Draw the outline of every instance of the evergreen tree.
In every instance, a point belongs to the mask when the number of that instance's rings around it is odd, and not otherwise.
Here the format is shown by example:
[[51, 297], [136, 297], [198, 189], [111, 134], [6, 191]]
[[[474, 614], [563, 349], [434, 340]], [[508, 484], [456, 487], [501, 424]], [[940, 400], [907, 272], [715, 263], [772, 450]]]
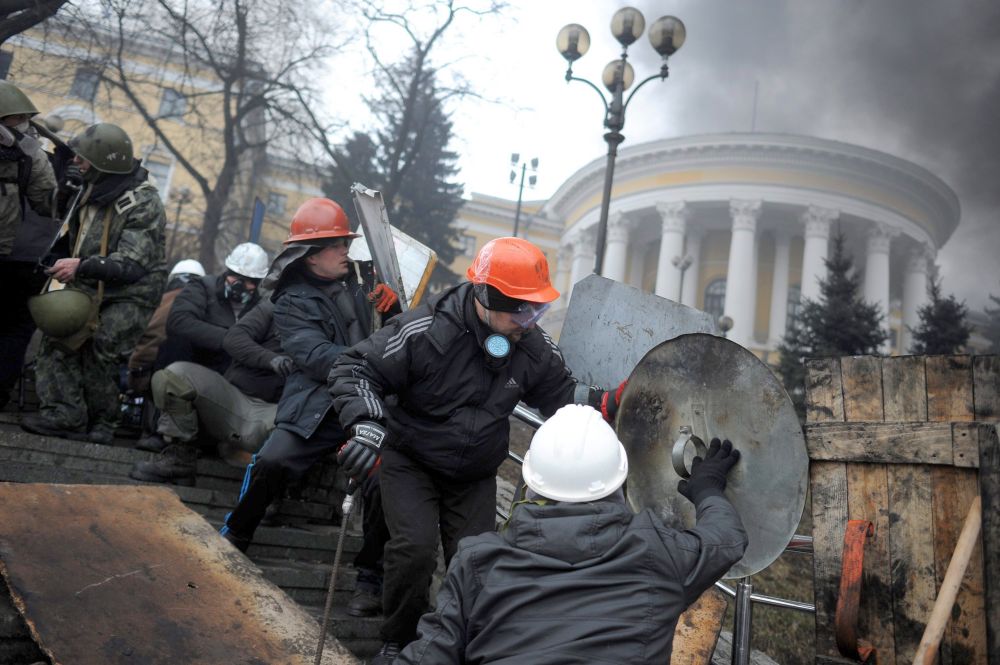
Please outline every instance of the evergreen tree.
[[985, 336], [990, 342], [989, 353], [1000, 354], [1000, 297], [990, 294], [989, 299], [999, 307], [994, 308], [986, 307], [985, 312], [988, 318], [987, 326], [985, 332]]
[[888, 336], [882, 327], [882, 315], [877, 305], [864, 302], [860, 295], [860, 277], [855, 273], [852, 260], [845, 251], [843, 234], [839, 233], [833, 239], [831, 257], [825, 261], [828, 273], [826, 279], [820, 281], [820, 295], [818, 300], [804, 299], [798, 316], [792, 319], [778, 349], [781, 357], [778, 370], [801, 418], [805, 412], [805, 370], [803, 362], [804, 358], [855, 355], [875, 355]]
[[[462, 204], [463, 186], [452, 181], [457, 173], [457, 154], [447, 149], [452, 136], [452, 123], [443, 106], [446, 94], [437, 89], [434, 70], [416, 68], [411, 59], [391, 69], [393, 80], [384, 75], [379, 82], [379, 92], [366, 102], [379, 127], [371, 134], [356, 132], [340, 146], [336, 160], [337, 166], [325, 186], [326, 194], [340, 203], [350, 202], [350, 185], [359, 182], [382, 192], [391, 224], [436, 250], [440, 264], [448, 265], [457, 255], [458, 231], [451, 225]], [[400, 81], [404, 81], [412, 94], [400, 96]], [[353, 206], [345, 205], [345, 210], [353, 216]]]
[[959, 353], [968, 341], [972, 329], [967, 320], [967, 309], [963, 303], [959, 303], [953, 295], [942, 299], [940, 279], [932, 278], [928, 290], [930, 302], [918, 309], [920, 324], [915, 330], [911, 329], [913, 336], [913, 342], [910, 349], [911, 353], [923, 355], [932, 354], [950, 354]]

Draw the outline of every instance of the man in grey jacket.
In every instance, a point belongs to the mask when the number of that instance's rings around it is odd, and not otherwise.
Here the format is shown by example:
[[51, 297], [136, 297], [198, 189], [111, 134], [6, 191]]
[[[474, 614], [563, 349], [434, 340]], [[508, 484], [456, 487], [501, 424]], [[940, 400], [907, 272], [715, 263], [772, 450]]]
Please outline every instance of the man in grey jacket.
[[404, 649], [394, 664], [530, 663], [534, 665], [553, 665], [572, 662], [607, 663], [670, 663], [675, 626], [681, 613], [743, 556], [748, 540], [738, 515], [724, 495], [727, 474], [740, 457], [729, 441], [713, 439], [706, 459], [695, 458], [690, 479], [680, 483], [677, 490], [696, 505], [697, 524], [684, 532], [665, 526], [649, 508], [635, 515], [625, 502], [621, 489], [628, 472], [627, 454], [611, 428], [596, 410], [580, 404], [563, 407], [539, 429], [524, 460], [523, 475], [528, 489], [526, 500], [516, 505], [509, 522], [500, 533], [487, 533], [462, 540], [439, 594], [435, 613], [425, 615], [418, 625], [419, 638]]

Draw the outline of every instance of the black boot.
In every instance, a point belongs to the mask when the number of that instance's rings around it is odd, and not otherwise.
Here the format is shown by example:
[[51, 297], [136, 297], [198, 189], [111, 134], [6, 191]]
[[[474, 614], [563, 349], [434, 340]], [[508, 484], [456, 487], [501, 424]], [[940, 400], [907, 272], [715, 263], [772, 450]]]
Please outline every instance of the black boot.
[[128, 475], [134, 479], [149, 482], [167, 483], [188, 486], [195, 485], [197, 451], [196, 447], [186, 444], [173, 444], [165, 448], [156, 461], [140, 461], [135, 464]]
[[399, 655], [402, 647], [400, 643], [391, 641], [385, 642], [372, 660], [370, 665], [391, 665]]
[[32, 413], [22, 417], [20, 425], [22, 429], [28, 432], [42, 435], [77, 440], [86, 440], [87, 432], [80, 430], [73, 430], [65, 427], [58, 423], [53, 422], [43, 416], [39, 413]]
[[135, 449], [158, 453], [162, 452], [169, 445], [159, 433], [154, 433], [143, 437], [138, 440], [135, 445]]

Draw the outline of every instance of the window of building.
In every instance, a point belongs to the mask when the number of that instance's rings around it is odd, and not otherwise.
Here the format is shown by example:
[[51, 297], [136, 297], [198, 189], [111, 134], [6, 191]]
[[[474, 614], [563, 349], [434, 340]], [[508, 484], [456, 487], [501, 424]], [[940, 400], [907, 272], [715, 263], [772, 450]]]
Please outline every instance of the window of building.
[[472, 257], [475, 256], [477, 241], [475, 236], [463, 234], [460, 239], [461, 246], [463, 255]]
[[269, 192], [266, 209], [268, 216], [281, 218], [284, 217], [287, 205], [287, 195], [276, 192]]
[[802, 308], [801, 303], [801, 290], [799, 286], [790, 286], [788, 290], [786, 316], [786, 332], [794, 321], [800, 316]]
[[158, 117], [165, 118], [182, 118], [186, 112], [186, 98], [182, 93], [166, 87], [163, 91], [158, 112]]
[[6, 79], [12, 63], [13, 57], [13, 52], [9, 51], [0, 51], [0, 79]]
[[726, 281], [723, 277], [709, 283], [706, 288], [704, 294], [704, 303], [703, 310], [710, 314], [715, 319], [723, 315], [725, 303]]
[[97, 89], [100, 79], [100, 74], [96, 71], [89, 68], [81, 67], [76, 70], [69, 94], [74, 97], [88, 102], [92, 102], [96, 95]]
[[143, 160], [143, 165], [149, 173], [151, 181], [157, 188], [161, 200], [166, 201], [169, 189], [171, 172], [172, 168], [170, 163], [149, 159]]

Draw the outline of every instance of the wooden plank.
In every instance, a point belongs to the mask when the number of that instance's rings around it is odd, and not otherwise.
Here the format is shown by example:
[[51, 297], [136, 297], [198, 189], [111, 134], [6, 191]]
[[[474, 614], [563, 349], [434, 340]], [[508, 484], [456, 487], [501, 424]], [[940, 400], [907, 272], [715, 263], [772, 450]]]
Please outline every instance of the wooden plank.
[[884, 417], [886, 421], [907, 422], [923, 422], [927, 420], [927, 402], [925, 360], [923, 356], [899, 356], [884, 358], [882, 364]]
[[845, 465], [841, 463], [827, 462], [815, 462], [810, 465], [813, 522], [814, 552], [813, 560], [816, 613], [816, 654], [838, 657], [834, 628], [836, 604], [840, 581], [844, 534], [848, 519], [847, 480]]
[[678, 620], [674, 640], [674, 646], [670, 661], [670, 665], [711, 665], [712, 657], [722, 626], [728, 604], [727, 597], [719, 589], [712, 587], [701, 596], [681, 614]]
[[886, 465], [846, 463], [849, 518], [853, 520], [867, 520], [874, 524], [874, 535], [868, 538], [865, 550], [858, 635], [873, 644], [878, 651], [880, 665], [895, 665], [889, 544], [889, 510], [887, 470]]
[[849, 422], [883, 421], [882, 373], [881, 358], [872, 356], [841, 357], [841, 372], [845, 418]]
[[953, 464], [957, 467], [970, 467], [974, 468], [979, 466], [979, 441], [978, 437], [979, 427], [977, 423], [958, 422], [952, 424], [953, 444]]
[[952, 464], [953, 447], [951, 423], [819, 423], [805, 426], [808, 453], [812, 460], [888, 463]]
[[936, 596], [933, 519], [932, 508], [932, 483], [930, 467], [914, 465], [891, 465], [887, 467], [889, 496], [890, 548], [895, 658], [898, 663], [912, 663]]
[[[968, 665], [987, 664], [982, 549], [978, 542], [970, 560], [951, 614], [951, 618], [940, 647], [941, 664]], [[953, 467], [937, 467], [932, 469], [935, 561], [935, 589], [940, 589], [970, 505], [978, 493], [976, 473], [972, 470]]]
[[987, 642], [991, 665], [1000, 663], [1000, 443], [998, 439], [997, 426], [993, 424], [982, 424], [979, 428], [980, 460], [979, 473], [979, 485], [983, 511], [982, 533], [987, 622]]
[[838, 358], [814, 358], [805, 360], [806, 374], [806, 422], [844, 421], [844, 416], [843, 394], [840, 371], [840, 362]]
[[971, 357], [966, 355], [955, 356], [927, 356], [925, 362], [927, 382], [927, 397], [928, 421], [971, 421], [975, 419], [973, 404], [973, 381]]
[[975, 419], [979, 421], [1000, 421], [1000, 355], [990, 355], [986, 356], [976, 356], [973, 360], [973, 383]]

